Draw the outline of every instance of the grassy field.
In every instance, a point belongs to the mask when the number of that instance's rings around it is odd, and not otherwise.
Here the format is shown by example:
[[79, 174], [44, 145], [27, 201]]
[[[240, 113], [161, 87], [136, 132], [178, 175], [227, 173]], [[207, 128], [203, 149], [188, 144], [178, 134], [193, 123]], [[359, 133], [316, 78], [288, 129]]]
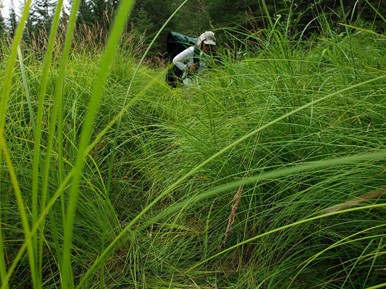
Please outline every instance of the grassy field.
[[239, 45], [237, 53], [221, 50], [222, 64], [198, 76], [198, 85], [170, 90], [164, 80], [166, 69], [141, 66], [130, 50], [117, 49], [124, 21], [131, 8], [129, 1], [121, 7], [105, 50], [101, 52], [71, 51], [71, 17], [68, 34], [59, 53], [54, 43], [54, 28], [44, 56], [39, 57], [26, 47], [19, 51], [22, 24], [11, 46], [3, 45], [0, 112], [0, 268], [1, 288], [354, 288], [384, 288], [386, 284], [386, 213], [386, 146], [386, 44], [384, 36], [361, 29], [346, 28], [348, 33], [339, 35], [327, 30], [325, 34], [308, 41], [289, 42], [278, 30], [271, 30], [268, 37], [249, 36], [256, 45]]

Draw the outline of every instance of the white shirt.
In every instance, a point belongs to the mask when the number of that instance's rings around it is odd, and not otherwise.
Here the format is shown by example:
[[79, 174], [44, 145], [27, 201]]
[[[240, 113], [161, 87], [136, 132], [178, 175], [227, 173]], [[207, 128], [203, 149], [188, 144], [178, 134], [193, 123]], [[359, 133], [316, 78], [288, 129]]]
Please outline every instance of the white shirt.
[[[173, 62], [173, 64], [177, 66], [178, 68], [184, 72], [182, 76], [182, 78], [185, 84], [188, 84], [184, 81], [187, 79], [188, 73], [188, 67], [194, 63], [194, 59], [195, 55], [194, 56], [195, 47], [191, 46], [180, 53], [174, 57]], [[206, 65], [201, 60], [198, 65], [198, 69], [200, 70]], [[200, 50], [200, 55], [195, 56], [201, 58], [202, 54]]]

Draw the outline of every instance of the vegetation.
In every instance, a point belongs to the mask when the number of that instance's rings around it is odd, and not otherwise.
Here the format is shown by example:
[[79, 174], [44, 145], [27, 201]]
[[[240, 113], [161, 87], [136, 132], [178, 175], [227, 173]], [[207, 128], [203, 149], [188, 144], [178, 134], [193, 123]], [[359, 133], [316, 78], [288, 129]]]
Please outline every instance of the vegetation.
[[[179, 6], [184, 1], [164, 0], [160, 6], [158, 0], [142, 0], [135, 3], [131, 17], [125, 26], [125, 31], [138, 42], [148, 46], [166, 21], [166, 25], [152, 45], [152, 50], [148, 53], [148, 57], [161, 56], [165, 50], [165, 39], [168, 32], [172, 30], [194, 37], [206, 30], [216, 30], [218, 37], [222, 37], [223, 41], [227, 41], [228, 37], [223, 37], [223, 29], [243, 29], [256, 33], [264, 29], [270, 29], [278, 18], [288, 27], [287, 38], [298, 39], [299, 33], [308, 38], [322, 33], [325, 28], [324, 21], [328, 22], [328, 27], [339, 34], [345, 31], [341, 23], [351, 25], [359, 20], [367, 22], [375, 32], [382, 33], [386, 27], [385, 20], [386, 6], [382, 4], [382, 0], [339, 0], [295, 1], [273, 0], [258, 1], [252, 0], [190, 0], [185, 3], [178, 14], [167, 22], [169, 17]], [[86, 42], [99, 46], [103, 46], [107, 39], [114, 16], [120, 0], [81, 0], [77, 14], [75, 37], [77, 41], [82, 41], [90, 32], [94, 37]], [[44, 36], [49, 34], [51, 23], [54, 16], [57, 0], [33, 0], [23, 41], [37, 43], [43, 47], [47, 44]], [[0, 33], [8, 25], [8, 30], [12, 36], [17, 25], [17, 14], [21, 14], [19, 10], [11, 5], [8, 17], [4, 27], [0, 13]], [[61, 10], [61, 26], [66, 27], [74, 0], [66, 0]], [[30, 1], [22, 1], [26, 4]]]
[[[340, 32], [322, 14], [317, 18], [320, 33], [306, 36], [306, 29], [290, 34], [291, 26], [285, 17], [276, 17], [266, 11], [267, 27], [256, 32], [243, 27], [218, 29], [224, 40], [219, 44], [222, 63], [198, 75], [198, 85], [171, 90], [163, 80], [168, 67], [152, 67], [144, 65], [135, 42], [122, 41], [129, 15], [135, 8], [133, 1], [123, 1], [115, 11], [115, 19], [103, 47], [78, 40], [76, 15], [82, 1], [75, 0], [64, 31], [58, 8], [52, 18], [44, 49], [22, 41], [28, 20], [28, 11], [24, 10], [11, 44], [2, 44], [0, 116], [0, 288], [360, 288], [383, 288], [386, 284], [385, 229], [386, 189], [385, 178], [386, 38], [370, 23], [360, 19], [356, 23], [340, 24]], [[260, 1], [260, 5], [268, 7], [269, 1]]]

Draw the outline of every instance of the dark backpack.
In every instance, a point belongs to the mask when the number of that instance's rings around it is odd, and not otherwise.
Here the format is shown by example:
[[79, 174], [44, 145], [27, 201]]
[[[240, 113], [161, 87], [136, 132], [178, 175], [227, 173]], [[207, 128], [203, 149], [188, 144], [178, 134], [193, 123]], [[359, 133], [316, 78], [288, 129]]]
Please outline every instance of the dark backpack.
[[[197, 38], [190, 37], [176, 32], [169, 32], [167, 36], [167, 50], [169, 62], [172, 63], [174, 57], [187, 48], [196, 44]], [[178, 86], [182, 82], [182, 78], [183, 72], [177, 66], [173, 65], [168, 71], [166, 75], [166, 81], [170, 86], [174, 88]], [[194, 59], [194, 63], [198, 63], [200, 58], [196, 57]], [[195, 55], [199, 53], [198, 49], [195, 49]]]

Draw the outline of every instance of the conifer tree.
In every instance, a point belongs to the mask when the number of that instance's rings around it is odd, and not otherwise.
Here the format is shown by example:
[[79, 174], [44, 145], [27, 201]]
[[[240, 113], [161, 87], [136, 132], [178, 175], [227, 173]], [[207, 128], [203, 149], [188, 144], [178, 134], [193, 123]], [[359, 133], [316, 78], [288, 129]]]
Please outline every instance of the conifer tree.
[[12, 37], [13, 37], [16, 31], [17, 24], [17, 20], [15, 8], [13, 4], [13, 2], [11, 2], [11, 5], [9, 9], [9, 18], [8, 20], [9, 32], [11, 36]]
[[5, 19], [4, 18], [2, 13], [0, 11], [0, 37], [2, 38], [4, 35], [6, 31]]
[[78, 24], [84, 24], [88, 26], [92, 26], [97, 23], [103, 27], [101, 28], [108, 30], [111, 24], [112, 18], [113, 20], [114, 13], [119, 4], [119, 0], [82, 0], [79, 10], [78, 19]]
[[28, 26], [29, 29], [36, 30], [45, 30], [47, 33], [50, 27], [56, 4], [56, 0], [35, 0], [32, 5], [30, 11], [27, 27]]
[[24, 40], [29, 43], [33, 43], [35, 48], [45, 48], [48, 37], [56, 4], [56, 0], [36, 0], [33, 1], [29, 11], [29, 16], [26, 25], [24, 36]]

